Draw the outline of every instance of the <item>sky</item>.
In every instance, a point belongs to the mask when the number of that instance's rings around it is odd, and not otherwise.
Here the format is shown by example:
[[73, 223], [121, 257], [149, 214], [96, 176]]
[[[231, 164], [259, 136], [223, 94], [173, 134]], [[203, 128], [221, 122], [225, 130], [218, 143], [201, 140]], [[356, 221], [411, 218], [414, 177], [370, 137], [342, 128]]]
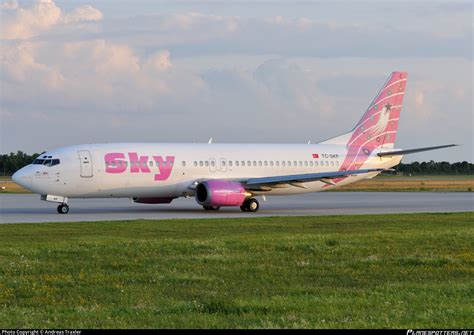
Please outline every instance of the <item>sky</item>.
[[406, 156], [404, 161], [473, 161], [474, 152], [473, 87], [473, 35], [474, 5], [469, 1], [208, 1], [103, 1], [31, 1], [0, 0], [0, 153], [21, 150], [30, 154], [72, 144], [123, 142], [207, 142], [211, 136], [215, 142], [299, 143], [318, 142], [343, 133], [353, 128], [392, 71], [408, 71], [409, 77], [396, 145], [402, 149], [457, 143], [459, 147]]

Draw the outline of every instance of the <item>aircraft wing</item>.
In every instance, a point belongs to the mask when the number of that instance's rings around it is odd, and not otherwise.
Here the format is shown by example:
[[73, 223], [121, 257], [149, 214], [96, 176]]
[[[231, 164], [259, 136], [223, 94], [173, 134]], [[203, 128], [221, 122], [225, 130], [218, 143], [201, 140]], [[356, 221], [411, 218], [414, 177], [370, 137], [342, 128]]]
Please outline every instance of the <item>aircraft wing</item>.
[[303, 188], [307, 188], [302, 183], [314, 181], [321, 181], [325, 183], [333, 185], [335, 184], [331, 179], [343, 178], [348, 176], [373, 172], [380, 172], [385, 169], [378, 168], [376, 169], [366, 169], [342, 171], [334, 171], [318, 173], [301, 174], [277, 176], [253, 178], [244, 181], [244, 186], [249, 189], [270, 187], [271, 188], [286, 184]]

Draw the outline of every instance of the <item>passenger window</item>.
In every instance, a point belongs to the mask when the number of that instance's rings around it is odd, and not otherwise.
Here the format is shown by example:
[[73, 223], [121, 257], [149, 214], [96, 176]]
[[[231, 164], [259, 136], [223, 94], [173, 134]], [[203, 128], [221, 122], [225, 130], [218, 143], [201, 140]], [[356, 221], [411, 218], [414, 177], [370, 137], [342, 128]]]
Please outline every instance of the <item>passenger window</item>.
[[307, 167], [308, 165], [308, 161], [304, 161], [304, 166]]
[[286, 166], [286, 162], [284, 161], [282, 161], [282, 166], [285, 167]]
[[264, 161], [264, 166], [268, 166], [268, 161]]
[[149, 161], [149, 166], [152, 167], [153, 165], [153, 161]]
[[334, 161], [329, 162], [331, 163], [331, 166], [334, 166]]
[[312, 167], [314, 163], [312, 162], [314, 161], [310, 161], [310, 163], [309, 163], [311, 167]]
[[251, 161], [247, 161], [247, 166], [251, 167], [249, 166], [251, 166]]
[[235, 161], [235, 166], [238, 167], [239, 165], [239, 161]]
[[229, 167], [232, 167], [233, 166], [233, 162], [231, 161], [229, 161]]
[[262, 166], [262, 161], [259, 161], [258, 164], [260, 166]]
[[319, 166], [319, 164], [317, 160], [314, 164], [316, 165], [314, 166]]
[[203, 167], [203, 161], [199, 161], [199, 166], [202, 167]]
[[327, 161], [325, 162], [326, 166], [329, 166], [329, 161]]
[[193, 163], [194, 167], [197, 167], [197, 161], [194, 161]]
[[241, 161], [241, 166], [245, 166], [245, 161]]
[[186, 166], [186, 162], [184, 161], [182, 161], [182, 167], [185, 167]]
[[270, 166], [273, 166], [274, 165], [273, 161], [270, 161]]
[[293, 164], [293, 166], [297, 166], [297, 161], [294, 161]]
[[214, 167], [215, 166], [215, 162], [213, 159], [211, 162], [211, 166]]
[[302, 161], [299, 161], [299, 165], [300, 167], [304, 165], [303, 164]]
[[255, 161], [253, 161], [253, 165], [254, 167], [257, 166], [257, 162]]
[[209, 161], [206, 161], [204, 162], [206, 167], [210, 166], [209, 165]]
[[279, 166], [279, 161], [276, 161], [275, 163], [278, 168]]
[[226, 166], [226, 162], [224, 159], [222, 162], [222, 166], [226, 167], [224, 166]]

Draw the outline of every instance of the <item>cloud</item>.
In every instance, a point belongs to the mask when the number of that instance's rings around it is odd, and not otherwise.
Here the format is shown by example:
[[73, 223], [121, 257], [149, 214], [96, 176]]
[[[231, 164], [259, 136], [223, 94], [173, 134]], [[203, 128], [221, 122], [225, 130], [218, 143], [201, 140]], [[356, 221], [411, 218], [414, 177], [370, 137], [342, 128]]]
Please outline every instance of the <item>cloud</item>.
[[150, 56], [144, 64], [145, 68], [149, 69], [152, 71], [161, 71], [166, 70], [172, 67], [172, 65], [170, 59], [170, 54], [168, 50], [165, 50], [154, 54]]
[[89, 5], [84, 5], [79, 7], [68, 13], [66, 13], [62, 19], [62, 23], [68, 24], [72, 23], [76, 23], [88, 21], [99, 21], [103, 18], [103, 14], [97, 9]]
[[[19, 85], [19, 92], [24, 92], [26, 88], [36, 89], [40, 88], [48, 90], [57, 90], [62, 86], [64, 79], [59, 71], [53, 67], [40, 63], [36, 59], [36, 55], [38, 46], [32, 43], [27, 42], [16, 45], [4, 45], [0, 46], [1, 55], [0, 60], [1, 68], [5, 70], [2, 73], [2, 81], [15, 85]], [[26, 83], [29, 85], [24, 85]]]
[[417, 92], [415, 95], [415, 103], [417, 107], [421, 107], [423, 105], [424, 101], [424, 96], [423, 92]]
[[[277, 15], [269, 17], [206, 14], [191, 11], [157, 15], [151, 14], [125, 18], [110, 18], [115, 12], [100, 11], [87, 5], [65, 10], [51, 2], [36, 2], [27, 8], [12, 1], [2, 4], [2, 31], [9, 37], [0, 44], [0, 58], [2, 145], [10, 149], [38, 150], [56, 146], [59, 138], [64, 145], [83, 142], [140, 141], [158, 142], [203, 140], [210, 135], [221, 141], [268, 142], [300, 142], [323, 139], [350, 129], [359, 118], [389, 73], [395, 69], [408, 70], [411, 75], [401, 125], [400, 143], [408, 147], [430, 145], [421, 142], [433, 133], [442, 134], [435, 141], [457, 141], [447, 138], [451, 129], [465, 138], [472, 133], [468, 122], [454, 123], [473, 108], [469, 91], [473, 88], [470, 73], [472, 62], [466, 37], [454, 30], [447, 34], [374, 24], [367, 22], [356, 24], [342, 20], [335, 22], [306, 17], [304, 12], [293, 18]], [[43, 129], [55, 129], [51, 134]]]
[[97, 21], [102, 19], [102, 13], [97, 9], [89, 5], [85, 5], [77, 8], [68, 13], [63, 13], [59, 7], [51, 0], [37, 0], [31, 7], [25, 8], [19, 7], [17, 1], [10, 1], [1, 4], [1, 22], [0, 39], [7, 40], [25, 40], [37, 36], [59, 24], [69, 25], [89, 21]]
[[[405, 15], [396, 11], [390, 11], [387, 23], [381, 25], [379, 15], [374, 19], [375, 23], [370, 20], [361, 22], [320, 20], [303, 16], [292, 18], [282, 16], [260, 17], [245, 17], [234, 15], [217, 15], [192, 12], [173, 14], [152, 14], [103, 22], [103, 34], [118, 42], [132, 43], [134, 47], [143, 49], [166, 48], [176, 57], [185, 57], [234, 54], [240, 53], [266, 55], [278, 55], [284, 57], [359, 57], [382, 58], [405, 57], [461, 57], [472, 59], [472, 33], [469, 16], [459, 16], [454, 25], [450, 20], [439, 20], [439, 24], [434, 30], [430, 18], [417, 17], [417, 25], [407, 25], [397, 24], [398, 17], [390, 19], [390, 16]], [[128, 34], [116, 34], [117, 30], [124, 26], [134, 27]], [[437, 10], [434, 15], [442, 15]]]
[[174, 69], [169, 51], [159, 50], [147, 56], [140, 56], [130, 46], [99, 40], [64, 43], [52, 49], [50, 43], [38, 42], [25, 42], [1, 45], [0, 66], [5, 70], [1, 75], [3, 94], [1, 103], [28, 106], [46, 106], [53, 111], [65, 110], [72, 111], [80, 108], [82, 114], [95, 113], [97, 109], [105, 115], [130, 111], [151, 112], [159, 105], [187, 105], [187, 101], [181, 102], [183, 94], [188, 98], [198, 95], [203, 88], [202, 81], [199, 76]]
[[0, 4], [0, 10], [14, 10], [18, 8], [18, 2], [15, 0], [9, 0]]

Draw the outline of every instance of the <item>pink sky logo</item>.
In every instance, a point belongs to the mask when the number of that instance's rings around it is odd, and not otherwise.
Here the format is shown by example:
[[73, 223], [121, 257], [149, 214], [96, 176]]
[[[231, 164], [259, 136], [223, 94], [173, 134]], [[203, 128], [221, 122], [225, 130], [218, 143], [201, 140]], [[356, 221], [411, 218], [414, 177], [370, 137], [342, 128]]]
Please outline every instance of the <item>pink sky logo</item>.
[[106, 167], [106, 173], [117, 174], [124, 173], [129, 169], [131, 173], [151, 173], [152, 169], [156, 169], [160, 172], [154, 175], [154, 181], [163, 181], [168, 179], [174, 166], [175, 156], [166, 156], [165, 159], [161, 156], [152, 156], [154, 164], [150, 165], [149, 160], [149, 156], [140, 156], [135, 152], [128, 152], [128, 161], [127, 161], [124, 153], [108, 153], [104, 156]]

